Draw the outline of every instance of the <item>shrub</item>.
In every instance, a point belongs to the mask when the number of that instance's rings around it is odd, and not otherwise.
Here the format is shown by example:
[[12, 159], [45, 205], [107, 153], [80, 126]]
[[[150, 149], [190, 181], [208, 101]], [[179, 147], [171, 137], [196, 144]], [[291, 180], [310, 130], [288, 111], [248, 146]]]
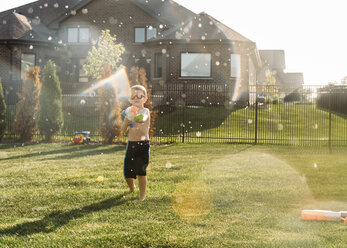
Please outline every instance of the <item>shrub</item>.
[[117, 91], [116, 87], [112, 86], [117, 82], [113, 82], [112, 75], [113, 74], [110, 66], [107, 64], [101, 74], [101, 79], [105, 79], [109, 78], [110, 82], [107, 83], [99, 88], [97, 93], [99, 97], [98, 103], [98, 107], [100, 114], [100, 124], [99, 133], [103, 139], [104, 143], [111, 144], [115, 138], [120, 139], [121, 129], [121, 111], [120, 104], [118, 100]]
[[57, 134], [61, 129], [63, 125], [62, 102], [62, 94], [59, 79], [56, 73], [56, 67], [53, 61], [49, 60], [43, 70], [42, 75], [42, 85], [39, 98], [39, 109], [37, 118], [37, 122], [40, 133], [45, 136], [45, 141], [50, 142], [53, 136]]
[[6, 106], [3, 91], [1, 80], [1, 77], [0, 80], [0, 141], [1, 141], [4, 134], [6, 130], [7, 125], [6, 120]]
[[23, 82], [22, 87], [22, 93], [17, 93], [19, 98], [16, 108], [16, 116], [13, 124], [13, 128], [15, 133], [19, 134], [21, 141], [31, 141], [35, 135], [36, 129], [36, 123], [35, 119], [38, 109], [38, 100], [41, 84], [39, 77], [40, 67], [36, 66], [37, 67], [31, 68], [27, 71], [26, 76]]

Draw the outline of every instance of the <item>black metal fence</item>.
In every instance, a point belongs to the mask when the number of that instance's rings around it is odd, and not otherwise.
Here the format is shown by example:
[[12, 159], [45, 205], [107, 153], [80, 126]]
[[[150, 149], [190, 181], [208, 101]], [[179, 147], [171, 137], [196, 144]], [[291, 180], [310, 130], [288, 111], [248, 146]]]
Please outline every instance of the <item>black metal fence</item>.
[[[152, 100], [158, 113], [155, 123], [155, 128], [152, 141], [157, 142], [223, 143], [281, 144], [292, 145], [347, 145], [347, 115], [341, 110], [346, 110], [346, 90], [332, 90], [321, 87], [305, 86], [298, 88], [281, 88], [274, 86], [240, 87], [234, 88], [227, 84], [203, 84], [199, 83], [193, 84], [182, 83], [170, 85], [165, 84], [152, 86]], [[57, 139], [71, 139], [75, 131], [90, 131], [92, 140], [101, 140], [98, 132], [99, 124], [97, 106], [98, 98], [94, 95], [63, 95], [64, 126]], [[6, 137], [15, 138], [12, 128], [12, 124], [15, 114], [15, 105], [9, 103], [7, 112], [8, 130]], [[7, 102], [14, 103], [7, 96]], [[328, 101], [328, 105], [321, 104]]]

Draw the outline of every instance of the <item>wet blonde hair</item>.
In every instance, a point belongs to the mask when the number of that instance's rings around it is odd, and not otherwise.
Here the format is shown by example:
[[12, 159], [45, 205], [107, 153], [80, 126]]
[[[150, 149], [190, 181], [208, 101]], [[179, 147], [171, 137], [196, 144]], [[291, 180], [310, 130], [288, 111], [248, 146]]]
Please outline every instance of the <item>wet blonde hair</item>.
[[135, 85], [131, 87], [131, 90], [138, 90], [142, 91], [145, 95], [146, 99], [147, 97], [147, 91], [145, 87], [141, 85]]

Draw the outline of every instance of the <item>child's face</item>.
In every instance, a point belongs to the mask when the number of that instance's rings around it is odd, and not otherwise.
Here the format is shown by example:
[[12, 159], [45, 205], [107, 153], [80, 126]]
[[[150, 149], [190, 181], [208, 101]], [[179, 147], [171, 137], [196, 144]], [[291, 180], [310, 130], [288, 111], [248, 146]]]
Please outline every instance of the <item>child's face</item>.
[[131, 90], [131, 93], [129, 101], [132, 105], [139, 107], [143, 107], [144, 103], [147, 101], [147, 97], [146, 97], [144, 92], [140, 90]]

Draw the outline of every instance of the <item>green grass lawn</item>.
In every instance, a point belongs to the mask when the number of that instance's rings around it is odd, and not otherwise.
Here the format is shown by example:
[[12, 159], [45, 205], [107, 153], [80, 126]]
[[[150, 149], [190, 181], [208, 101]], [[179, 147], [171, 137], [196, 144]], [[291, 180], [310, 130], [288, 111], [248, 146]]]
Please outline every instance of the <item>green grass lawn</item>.
[[[334, 148], [331, 153], [324, 147], [306, 147], [198, 144], [176, 144], [151, 147], [151, 161], [148, 170], [148, 189], [146, 202], [138, 201], [138, 190], [130, 195], [121, 174], [125, 146], [92, 144], [77, 146], [61, 143], [57, 144], [0, 144], [0, 214], [0, 247], [222, 247], [347, 247], [347, 225], [341, 222], [306, 222], [300, 220], [300, 210], [307, 209], [347, 210], [347, 189], [345, 177], [347, 173], [347, 147]], [[102, 184], [95, 181], [99, 175], [104, 177]]]
[[[255, 139], [255, 130], [256, 116], [254, 108], [233, 109], [229, 109], [223, 107], [205, 107], [205, 108], [177, 110], [169, 114], [160, 116], [156, 121], [156, 135], [180, 135], [184, 132], [186, 141], [201, 142], [208, 140], [208, 142], [236, 142], [253, 143]], [[329, 132], [329, 112], [318, 109], [313, 105], [298, 105], [272, 104], [264, 108], [259, 108], [257, 122], [257, 138], [258, 143], [283, 144], [291, 145], [306, 144], [328, 144]], [[347, 136], [347, 120], [346, 116], [332, 114], [331, 125], [331, 137], [334, 144], [339, 144], [341, 138], [346, 144]]]

